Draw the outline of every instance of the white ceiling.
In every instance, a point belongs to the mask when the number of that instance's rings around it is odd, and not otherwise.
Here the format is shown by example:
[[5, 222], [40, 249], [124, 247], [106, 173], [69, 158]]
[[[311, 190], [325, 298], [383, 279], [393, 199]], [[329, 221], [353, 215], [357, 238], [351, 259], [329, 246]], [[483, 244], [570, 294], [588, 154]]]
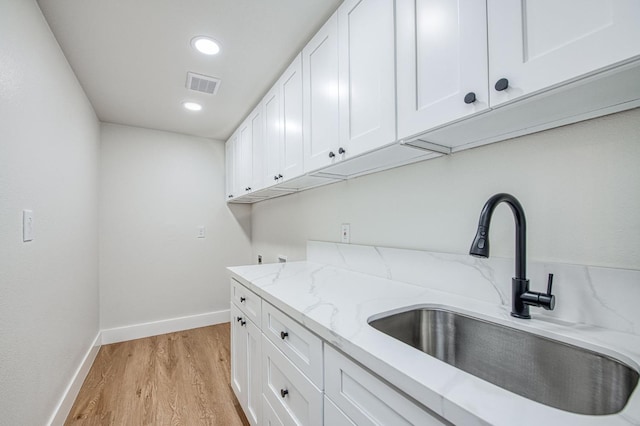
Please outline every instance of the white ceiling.
[[[43, 13], [101, 121], [170, 131], [222, 140], [226, 140], [271, 86], [294, 57], [337, 7], [342, 0], [37, 0]], [[218, 92], [213, 96], [190, 91], [185, 88], [187, 70], [222, 79]], [[220, 42], [223, 51], [215, 56], [205, 56], [192, 49], [189, 42], [196, 35], [208, 35]], [[183, 100], [195, 100], [203, 105], [203, 111], [196, 113], [187, 111], [180, 105]]]

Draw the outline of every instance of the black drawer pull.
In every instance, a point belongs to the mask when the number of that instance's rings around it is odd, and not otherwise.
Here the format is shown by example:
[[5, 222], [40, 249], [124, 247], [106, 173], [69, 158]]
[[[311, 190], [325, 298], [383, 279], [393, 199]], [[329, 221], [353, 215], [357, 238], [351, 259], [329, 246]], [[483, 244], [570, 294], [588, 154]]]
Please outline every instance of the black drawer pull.
[[287, 336], [288, 338], [288, 332], [281, 331], [280, 334], [281, 339], [283, 339], [284, 340]]
[[245, 326], [246, 325], [246, 321], [241, 321], [241, 326]]
[[281, 389], [280, 392], [282, 398], [285, 398], [286, 394], [287, 396], [289, 392], [287, 389]]
[[241, 303], [245, 302], [246, 298], [244, 297], [240, 297], [240, 301]]
[[244, 318], [240, 317], [237, 317], [237, 322], [243, 321], [241, 320]]

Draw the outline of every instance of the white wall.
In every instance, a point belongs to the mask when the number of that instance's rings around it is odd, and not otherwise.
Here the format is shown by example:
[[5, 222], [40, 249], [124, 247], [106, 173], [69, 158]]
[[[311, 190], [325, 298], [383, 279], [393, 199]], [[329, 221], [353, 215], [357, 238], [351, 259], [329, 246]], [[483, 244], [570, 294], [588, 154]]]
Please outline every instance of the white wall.
[[[97, 186], [99, 125], [91, 107], [35, 2], [22, 0], [0, 0], [0, 425], [42, 425], [48, 421], [71, 379], [98, 333], [98, 283]], [[35, 222], [35, 240], [26, 243], [22, 241], [22, 209], [33, 209]]]
[[[498, 192], [512, 193], [521, 201], [527, 216], [529, 259], [545, 261], [640, 269], [640, 108], [629, 111], [470, 150], [412, 165], [255, 204], [252, 208], [252, 239], [254, 256], [261, 253], [267, 262], [274, 262], [278, 254], [289, 255], [289, 260], [304, 259], [306, 240], [340, 241], [340, 223], [351, 223], [351, 243], [418, 249], [455, 253], [467, 253], [475, 232], [480, 211], [488, 198]], [[496, 209], [490, 234], [492, 255], [513, 258], [514, 242], [514, 225], [509, 208], [504, 204]]]
[[[229, 309], [229, 284], [225, 266], [250, 263], [250, 207], [237, 205], [232, 212], [225, 203], [224, 172], [225, 148], [222, 142], [178, 134], [104, 123], [101, 130], [100, 170], [100, 298], [101, 328], [105, 329]], [[201, 225], [206, 226], [206, 239], [196, 239], [196, 228]]]

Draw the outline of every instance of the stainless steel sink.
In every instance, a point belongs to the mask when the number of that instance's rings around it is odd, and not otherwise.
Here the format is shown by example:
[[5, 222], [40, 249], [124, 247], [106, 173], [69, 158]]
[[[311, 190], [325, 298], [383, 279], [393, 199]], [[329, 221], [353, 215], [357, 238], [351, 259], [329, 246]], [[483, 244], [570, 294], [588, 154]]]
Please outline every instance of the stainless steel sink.
[[391, 315], [370, 321], [371, 326], [384, 333], [455, 367], [517, 394], [549, 406], [574, 413], [590, 415], [603, 415], [616, 413], [623, 409], [638, 382], [639, 375], [636, 370], [611, 357], [575, 346], [447, 310], [422, 308]]

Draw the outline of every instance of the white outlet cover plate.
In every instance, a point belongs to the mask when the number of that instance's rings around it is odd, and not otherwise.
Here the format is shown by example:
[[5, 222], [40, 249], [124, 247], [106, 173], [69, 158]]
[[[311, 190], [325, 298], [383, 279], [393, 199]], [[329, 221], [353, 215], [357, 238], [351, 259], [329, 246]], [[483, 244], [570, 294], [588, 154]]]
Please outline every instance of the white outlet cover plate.
[[341, 225], [341, 242], [344, 243], [350, 243], [350, 224], [346, 223]]
[[33, 210], [23, 210], [23, 241], [25, 242], [32, 241], [34, 237], [34, 225]]

